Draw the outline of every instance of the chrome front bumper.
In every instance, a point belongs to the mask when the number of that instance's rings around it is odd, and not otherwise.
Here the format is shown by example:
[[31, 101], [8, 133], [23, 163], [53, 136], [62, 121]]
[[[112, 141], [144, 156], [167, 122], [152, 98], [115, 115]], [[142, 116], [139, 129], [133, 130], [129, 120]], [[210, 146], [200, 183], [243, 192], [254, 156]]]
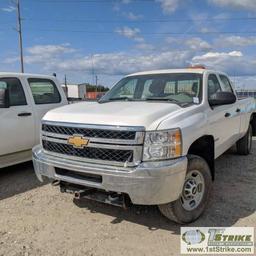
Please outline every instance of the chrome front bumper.
[[[33, 161], [36, 175], [40, 181], [43, 181], [43, 176], [56, 180], [60, 180], [74, 184], [83, 185], [89, 187], [101, 189], [108, 191], [124, 193], [128, 194], [133, 204], [150, 205], [157, 205], [167, 203], [178, 199], [182, 191], [187, 168], [187, 157], [182, 157], [174, 160], [155, 162], [142, 163], [134, 168], [128, 167], [122, 167], [110, 166], [81, 162], [53, 156], [46, 154], [40, 145], [33, 148]], [[56, 174], [55, 167], [84, 173], [100, 175], [102, 178], [102, 182], [95, 182], [78, 179], [68, 176], [63, 176]]]

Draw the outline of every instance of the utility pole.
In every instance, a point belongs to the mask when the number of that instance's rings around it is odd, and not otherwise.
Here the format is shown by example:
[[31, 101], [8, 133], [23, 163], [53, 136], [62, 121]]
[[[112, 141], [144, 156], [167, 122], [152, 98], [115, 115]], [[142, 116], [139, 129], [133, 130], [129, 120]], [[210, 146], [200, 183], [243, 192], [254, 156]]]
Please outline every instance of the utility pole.
[[97, 91], [98, 81], [98, 77], [99, 76], [95, 75], [96, 88], [96, 93]]
[[24, 69], [23, 52], [23, 48], [22, 31], [21, 17], [20, 4], [20, 0], [18, 0], [16, 1], [17, 15], [17, 31], [19, 35], [19, 42], [20, 56], [21, 72], [24, 73]]

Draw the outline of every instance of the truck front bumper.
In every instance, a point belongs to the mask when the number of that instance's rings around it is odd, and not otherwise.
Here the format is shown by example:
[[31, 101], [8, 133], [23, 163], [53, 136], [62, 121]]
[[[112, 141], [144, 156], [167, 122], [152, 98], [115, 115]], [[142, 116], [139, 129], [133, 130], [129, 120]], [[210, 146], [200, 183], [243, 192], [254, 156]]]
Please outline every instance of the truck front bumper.
[[[156, 205], [168, 203], [178, 199], [182, 191], [187, 168], [187, 157], [182, 157], [174, 160], [154, 162], [145, 162], [133, 168], [128, 168], [87, 163], [67, 159], [46, 154], [40, 145], [33, 148], [33, 160], [35, 172], [39, 180], [43, 182], [43, 175], [51, 179], [58, 180], [74, 184], [82, 185], [88, 187], [96, 188], [108, 191], [128, 194], [133, 204], [150, 205]], [[60, 175], [56, 173], [56, 168], [92, 175], [98, 175], [102, 178], [100, 182], [94, 182], [90, 180], [86, 180], [77, 178], [66, 175]]]

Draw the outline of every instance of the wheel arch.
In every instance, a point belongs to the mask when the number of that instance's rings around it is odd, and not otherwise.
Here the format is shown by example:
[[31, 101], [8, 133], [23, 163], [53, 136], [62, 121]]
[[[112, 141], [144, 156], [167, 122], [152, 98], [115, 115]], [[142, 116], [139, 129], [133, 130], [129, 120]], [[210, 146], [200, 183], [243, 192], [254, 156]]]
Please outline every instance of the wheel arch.
[[252, 126], [252, 132], [253, 136], [256, 136], [256, 113], [252, 113], [250, 119], [250, 123]]
[[203, 158], [208, 164], [209, 165], [213, 181], [215, 177], [215, 158], [214, 141], [214, 137], [211, 135], [204, 135], [193, 142], [190, 146], [188, 150], [188, 154], [191, 154], [199, 156]]

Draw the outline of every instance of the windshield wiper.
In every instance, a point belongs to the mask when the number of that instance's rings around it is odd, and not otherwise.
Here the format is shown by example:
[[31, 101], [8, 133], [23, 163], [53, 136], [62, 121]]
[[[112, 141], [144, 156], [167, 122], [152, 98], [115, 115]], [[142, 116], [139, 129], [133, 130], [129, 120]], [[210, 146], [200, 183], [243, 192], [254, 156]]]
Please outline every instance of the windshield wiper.
[[149, 97], [144, 99], [147, 101], [165, 101], [174, 103], [182, 107], [186, 107], [195, 104], [191, 102], [181, 102], [177, 100], [170, 98], [154, 97]]
[[169, 98], [155, 97], [148, 97], [144, 99], [147, 101], [164, 101], [173, 102], [179, 104], [181, 104], [181, 102], [177, 100]]
[[133, 99], [128, 97], [115, 97], [111, 98], [105, 100], [101, 100], [97, 102], [102, 103], [114, 101], [124, 101], [122, 100], [129, 101], [133, 101]]

